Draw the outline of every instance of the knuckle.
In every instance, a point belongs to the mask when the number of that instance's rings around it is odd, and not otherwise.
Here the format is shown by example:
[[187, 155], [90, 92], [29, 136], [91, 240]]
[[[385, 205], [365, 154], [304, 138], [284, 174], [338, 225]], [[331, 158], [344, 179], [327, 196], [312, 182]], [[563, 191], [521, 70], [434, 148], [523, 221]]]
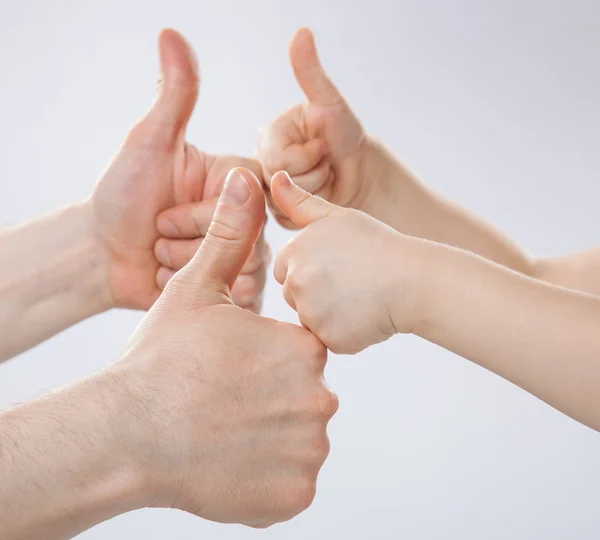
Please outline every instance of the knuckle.
[[282, 503], [281, 514], [278, 521], [286, 521], [301, 513], [310, 507], [316, 495], [316, 474], [308, 473], [302, 473], [288, 488], [286, 493], [282, 496]]
[[300, 294], [304, 291], [310, 291], [318, 271], [316, 271], [310, 266], [298, 266], [293, 264], [293, 258], [290, 258], [288, 273], [286, 281], [289, 285], [290, 290], [296, 294]]
[[329, 399], [328, 406], [328, 414], [331, 419], [339, 410], [339, 398], [335, 392], [328, 388]]
[[241, 219], [233, 219], [224, 211], [217, 216], [216, 214], [211, 224], [207, 236], [207, 240], [212, 239], [215, 241], [239, 242], [245, 237], [245, 226], [246, 220], [241, 216], [236, 216]]
[[293, 292], [289, 289], [289, 284], [286, 282], [283, 286], [283, 288], [282, 293], [284, 298], [290, 307], [295, 310], [297, 309], [297, 306]]
[[325, 434], [319, 438], [314, 447], [314, 460], [317, 465], [320, 469], [326, 460], [330, 453], [330, 441], [328, 436]]
[[292, 270], [293, 269], [289, 269], [285, 281], [285, 286], [289, 293], [295, 295], [301, 293], [303, 288], [303, 280], [298, 277], [298, 273]]
[[322, 391], [313, 399], [313, 404], [312, 409], [315, 415], [319, 419], [329, 419], [333, 417], [337, 411], [339, 406], [339, 401], [336, 394], [325, 386]]
[[314, 264], [304, 264], [299, 267], [296, 273], [295, 271], [296, 278], [301, 285], [307, 286], [313, 282], [318, 280], [324, 272], [323, 268]]
[[306, 470], [313, 473], [318, 472], [327, 458], [330, 452], [330, 441], [325, 429], [321, 426], [319, 426], [318, 432], [314, 439], [305, 453], [307, 468]]
[[316, 495], [316, 476], [306, 476], [302, 481], [299, 482], [296, 492], [295, 508], [297, 513], [301, 513], [310, 507], [314, 500]]

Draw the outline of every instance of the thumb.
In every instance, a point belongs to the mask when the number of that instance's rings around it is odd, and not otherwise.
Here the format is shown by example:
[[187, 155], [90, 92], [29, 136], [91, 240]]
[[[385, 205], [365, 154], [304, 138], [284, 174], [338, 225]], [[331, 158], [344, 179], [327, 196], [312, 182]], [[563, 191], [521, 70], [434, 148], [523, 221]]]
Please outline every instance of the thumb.
[[290, 60], [297, 81], [310, 102], [318, 105], [329, 106], [338, 105], [344, 101], [343, 97], [326, 73], [320, 61], [312, 32], [307, 28], [301, 28], [293, 38], [290, 47]]
[[160, 75], [158, 96], [154, 104], [142, 122], [144, 136], [158, 136], [170, 143], [174, 143], [177, 138], [185, 135], [185, 130], [193, 112], [198, 97], [200, 80], [198, 64], [193, 50], [190, 45], [182, 35], [173, 29], [163, 29], [160, 34], [158, 41], [160, 65]]
[[317, 220], [328, 216], [339, 207], [325, 200], [318, 196], [312, 195], [293, 183], [287, 172], [281, 171], [274, 175], [271, 181], [271, 193], [273, 198], [283, 213], [297, 226], [303, 228]]
[[202, 295], [213, 303], [216, 294], [222, 302], [223, 294], [229, 297], [231, 289], [251, 253], [264, 225], [265, 217], [265, 202], [262, 184], [249, 169], [237, 168], [230, 171], [226, 180], [213, 218], [203, 242], [189, 265], [187, 270], [194, 278]]

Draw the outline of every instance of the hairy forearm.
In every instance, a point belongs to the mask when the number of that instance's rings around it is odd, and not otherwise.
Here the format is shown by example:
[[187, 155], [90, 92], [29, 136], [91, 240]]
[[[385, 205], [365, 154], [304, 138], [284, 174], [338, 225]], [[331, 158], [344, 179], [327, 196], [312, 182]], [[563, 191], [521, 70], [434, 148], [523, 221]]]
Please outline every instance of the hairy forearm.
[[87, 204], [66, 208], [19, 227], [8, 228], [0, 231], [0, 335], [0, 361], [7, 359], [33, 346], [60, 331], [83, 319], [106, 309], [110, 304], [102, 255], [95, 243], [89, 222]]
[[56, 391], [34, 402], [0, 413], [0, 539], [5, 540], [55, 540], [69, 538], [98, 523], [114, 516], [142, 506], [142, 476], [138, 475], [124, 448], [119, 426], [123, 422], [118, 395], [111, 392], [107, 382], [102, 376], [96, 376]]
[[421, 241], [419, 249], [426, 266], [422, 278], [424, 292], [420, 318], [415, 333], [488, 369], [509, 380], [577, 420], [600, 431], [600, 298], [551, 285], [522, 275], [467, 252], [430, 242]]
[[417, 178], [381, 144], [374, 140], [370, 140], [367, 151], [366, 167], [370, 175], [378, 179], [377, 187], [370, 195], [365, 204], [365, 211], [404, 234], [445, 244], [473, 252], [495, 262], [527, 275], [534, 275], [536, 271], [536, 262], [522, 249], [490, 224], [431, 190]]

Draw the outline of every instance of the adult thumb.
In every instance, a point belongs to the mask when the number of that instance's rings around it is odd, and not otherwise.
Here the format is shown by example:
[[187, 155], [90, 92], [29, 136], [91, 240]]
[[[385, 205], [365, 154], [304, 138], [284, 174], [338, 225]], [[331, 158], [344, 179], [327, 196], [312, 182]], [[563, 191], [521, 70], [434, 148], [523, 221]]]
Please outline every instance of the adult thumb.
[[185, 272], [190, 274], [209, 303], [215, 303], [215, 293], [221, 299], [230, 299], [230, 291], [238, 276], [252, 252], [255, 244], [261, 233], [265, 219], [265, 200], [262, 185], [255, 175], [250, 170], [243, 168], [236, 168], [231, 171], [226, 180], [212, 221], [203, 242]]
[[158, 40], [160, 67], [159, 89], [157, 99], [141, 123], [141, 128], [133, 132], [144, 138], [159, 138], [162, 142], [173, 144], [185, 136], [185, 130], [193, 112], [198, 98], [200, 81], [198, 63], [194, 52], [191, 46], [181, 34], [172, 29], [163, 29], [160, 34]]
[[321, 106], [334, 106], [344, 102], [344, 99], [323, 68], [317, 51], [313, 34], [308, 28], [302, 28], [294, 35], [290, 47], [290, 60], [297, 81], [310, 102]]
[[317, 220], [330, 215], [339, 207], [329, 202], [318, 196], [312, 195], [293, 183], [287, 172], [281, 171], [274, 175], [271, 181], [271, 193], [273, 198], [283, 213], [298, 227], [303, 228]]

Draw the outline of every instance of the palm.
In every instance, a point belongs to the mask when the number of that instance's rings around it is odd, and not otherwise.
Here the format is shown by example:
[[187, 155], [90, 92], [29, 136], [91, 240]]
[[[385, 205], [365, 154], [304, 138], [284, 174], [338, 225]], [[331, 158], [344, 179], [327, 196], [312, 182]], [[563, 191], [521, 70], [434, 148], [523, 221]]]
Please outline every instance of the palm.
[[205, 155], [189, 145], [174, 148], [145, 146], [136, 142], [135, 129], [131, 137], [135, 141], [126, 143], [101, 180], [93, 196], [93, 200], [98, 232], [111, 260], [109, 271], [110, 287], [117, 305], [148, 310], [161, 292], [155, 280], [160, 265], [154, 255], [154, 246], [159, 237], [155, 223], [160, 212], [175, 205], [200, 201], [208, 196], [213, 197], [218, 195], [226, 173], [223, 164], [232, 160]]
[[92, 198], [96, 229], [102, 247], [107, 253], [109, 285], [115, 304], [122, 307], [148, 309], [160, 295], [161, 289], [156, 275], [161, 265], [155, 255], [155, 245], [160, 236], [157, 226], [157, 218], [161, 212], [173, 207], [215, 198], [220, 194], [227, 173], [233, 167], [248, 164], [248, 160], [231, 156], [214, 156], [201, 152], [185, 142], [186, 127], [194, 108], [198, 94], [199, 78], [195, 59], [191, 48], [179, 34], [169, 30], [162, 33], [160, 39], [160, 52], [162, 83], [158, 99], [144, 118], [133, 128], [123, 146], [101, 179]]

